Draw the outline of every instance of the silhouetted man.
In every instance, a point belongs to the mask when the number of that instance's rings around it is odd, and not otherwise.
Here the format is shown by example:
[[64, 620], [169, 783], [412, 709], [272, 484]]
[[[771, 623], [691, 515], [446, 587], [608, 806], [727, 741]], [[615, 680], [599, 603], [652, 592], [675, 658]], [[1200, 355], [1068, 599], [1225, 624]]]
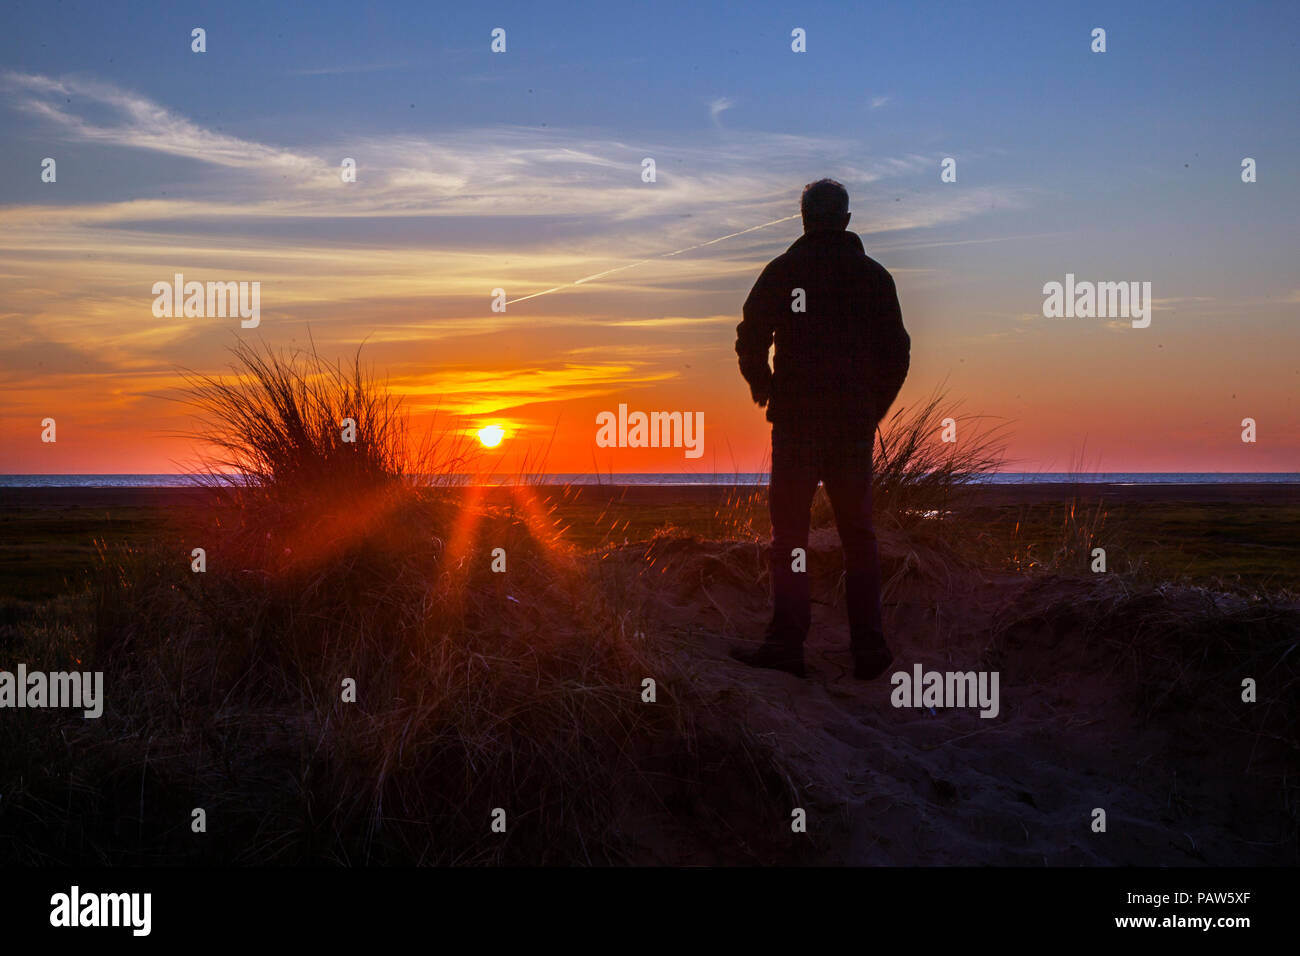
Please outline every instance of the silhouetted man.
[[[755, 650], [734, 650], [732, 655], [749, 664], [804, 675], [803, 644], [812, 619], [808, 572], [795, 569], [794, 548], [807, 549], [811, 504], [819, 481], [824, 485], [833, 508], [844, 554], [846, 599], [856, 678], [877, 678], [893, 661], [882, 630], [880, 598], [881, 572], [872, 516], [872, 455], [875, 429], [902, 387], [909, 365], [910, 339], [903, 325], [894, 282], [888, 271], [866, 254], [859, 236], [849, 231], [848, 193], [840, 183], [824, 178], [805, 187], [800, 201], [805, 234], [763, 270], [744, 304], [736, 345], [741, 371], [772, 426], [772, 458], [769, 498], [772, 532], [770, 555], [773, 613], [763, 644]], [[774, 341], [773, 366], [767, 360]]]

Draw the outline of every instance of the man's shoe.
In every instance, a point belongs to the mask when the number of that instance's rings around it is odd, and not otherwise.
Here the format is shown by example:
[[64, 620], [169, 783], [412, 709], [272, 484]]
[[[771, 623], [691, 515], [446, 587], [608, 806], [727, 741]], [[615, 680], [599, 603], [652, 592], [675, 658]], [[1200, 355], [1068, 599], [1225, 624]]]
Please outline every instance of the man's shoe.
[[805, 669], [802, 647], [791, 647], [765, 642], [756, 649], [735, 648], [731, 649], [731, 656], [737, 660], [751, 666], [779, 670], [801, 677], [805, 677]]
[[876, 678], [886, 671], [893, 661], [892, 653], [883, 645], [878, 649], [863, 653], [854, 653], [854, 678], [862, 680], [871, 680]]

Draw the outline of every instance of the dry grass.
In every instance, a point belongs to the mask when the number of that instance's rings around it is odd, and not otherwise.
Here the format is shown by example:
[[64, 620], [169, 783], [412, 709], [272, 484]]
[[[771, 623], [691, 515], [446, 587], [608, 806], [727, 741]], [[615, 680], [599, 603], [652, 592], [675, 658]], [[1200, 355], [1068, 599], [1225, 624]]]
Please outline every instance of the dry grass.
[[[953, 400], [939, 387], [928, 396], [912, 406], [900, 405], [877, 428], [873, 453], [873, 509], [877, 525], [945, 534], [953, 530], [947, 522], [952, 508], [963, 500], [964, 488], [995, 473], [1004, 462], [1005, 423], [982, 416], [964, 415], [961, 402]], [[835, 522], [824, 488], [818, 488], [813, 505], [812, 527], [829, 527]], [[944, 421], [950, 418], [957, 423], [956, 441], [943, 441]]]
[[[1090, 504], [1083, 502], [1077, 492], [1063, 507], [1054, 528], [1029, 530], [1026, 525], [1026, 515], [1022, 513], [1011, 532], [1006, 566], [1021, 571], [1048, 571], [1079, 574], [1087, 572], [1096, 560], [1092, 551], [1104, 544], [1107, 548], [1107, 569], [1121, 552], [1116, 545], [1121, 539], [1112, 526], [1107, 534], [1108, 511], [1100, 500]], [[1131, 559], [1124, 569], [1136, 570]]]
[[[943, 522], [967, 485], [996, 473], [1004, 461], [1005, 423], [984, 416], [964, 414], [961, 402], [949, 399], [944, 391], [937, 389], [914, 406], [900, 406], [878, 428], [873, 459], [873, 491], [876, 513], [902, 526], [929, 519]], [[944, 423], [951, 418], [956, 424], [956, 441], [943, 441]]]
[[[178, 528], [151, 548], [102, 550], [82, 666], [105, 670], [108, 704], [97, 722], [36, 714], [14, 745], [26, 759], [4, 777], [7, 815], [0, 823], [0, 856], [14, 862], [451, 863], [600, 863], [681, 859], [679, 844], [707, 848], [720, 861], [751, 861], [770, 850], [798, 858], [781, 834], [794, 796], [778, 758], [733, 721], [723, 720], [668, 646], [628, 628], [629, 595], [568, 553], [522, 492], [518, 508], [490, 509], [464, 490], [451, 494], [460, 460], [452, 447], [426, 442], [414, 457], [403, 410], [362, 367], [326, 364], [314, 351], [278, 355], [241, 347], [234, 378], [192, 380], [208, 446], [207, 479], [220, 492], [215, 508], [197, 525]], [[192, 808], [207, 811], [208, 833], [190, 832]], [[355, 419], [357, 443], [341, 442], [339, 422]], [[192, 573], [190, 552], [205, 548], [207, 571]], [[491, 570], [495, 548], [505, 549], [508, 573]], [[645, 677], [658, 683], [657, 702], [641, 699]], [[490, 829], [496, 808], [505, 810], [505, 833]], [[75, 781], [70, 791], [52, 773], [61, 766]], [[741, 840], [725, 838], [739, 824], [753, 831]], [[355, 681], [355, 702], [344, 701], [344, 681]], [[51, 660], [52, 642], [30, 658]]]

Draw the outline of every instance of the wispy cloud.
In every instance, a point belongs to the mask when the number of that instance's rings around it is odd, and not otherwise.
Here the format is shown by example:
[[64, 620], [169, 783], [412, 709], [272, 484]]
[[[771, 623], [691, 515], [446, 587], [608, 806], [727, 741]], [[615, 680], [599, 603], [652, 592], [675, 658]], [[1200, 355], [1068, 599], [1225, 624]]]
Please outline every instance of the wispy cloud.
[[675, 373], [654, 370], [645, 363], [565, 364], [552, 367], [486, 369], [481, 367], [469, 369], [439, 368], [436, 384], [421, 378], [392, 381], [392, 387], [419, 408], [425, 400], [428, 407], [459, 416], [485, 415], [535, 404], [595, 397], [673, 378]]
[[[496, 126], [440, 132], [437, 136], [372, 136], [302, 148], [274, 145], [208, 129], [147, 98], [97, 81], [7, 72], [1, 77], [20, 109], [54, 125], [67, 140], [117, 146], [201, 162], [212, 172], [193, 176], [179, 196], [47, 208], [6, 207], [0, 216], [13, 225], [75, 223], [104, 225], [207, 218], [401, 218], [586, 217], [594, 229], [607, 231], [634, 222], [655, 222], [654, 232], [684, 245], [772, 219], [792, 205], [808, 168], [823, 169], [859, 189], [883, 178], [914, 174], [933, 164], [935, 158], [908, 153], [863, 159], [860, 145], [851, 139], [754, 133], [713, 135], [705, 142], [622, 142], [562, 130]], [[661, 163], [658, 183], [646, 184], [640, 180], [641, 159], [647, 155], [674, 159]], [[344, 184], [338, 172], [344, 157], [356, 160], [358, 183]], [[917, 226], [949, 218], [932, 210], [918, 213]], [[962, 209], [961, 203], [939, 193], [928, 204]], [[709, 105], [714, 118], [733, 103], [721, 96]]]
[[[99, 82], [75, 79], [54, 79], [42, 76], [8, 71], [0, 76], [0, 81], [13, 94], [16, 106], [61, 128], [70, 139], [152, 151], [232, 168], [273, 171], [278, 175], [287, 169], [309, 176], [324, 166], [319, 159], [208, 130], [148, 99]], [[105, 120], [97, 123], [82, 115], [95, 106], [106, 108]]]
[[719, 119], [720, 115], [726, 110], [731, 108], [734, 104], [733, 100], [727, 97], [717, 97], [708, 102], [710, 117], [715, 126], [720, 126]]
[[[727, 337], [733, 309], [760, 264], [793, 238], [799, 188], [814, 174], [835, 176], [851, 187], [860, 232], [899, 232], [964, 220], [1017, 203], [1016, 193], [991, 187], [912, 193], [902, 205], [872, 191], [933, 168], [936, 158], [913, 152], [874, 156], [853, 138], [711, 129], [673, 139], [633, 141], [571, 130], [494, 126], [441, 130], [430, 136], [369, 134], [340, 140], [288, 145], [208, 128], [162, 103], [93, 79], [8, 72], [0, 76], [12, 104], [38, 125], [42, 139], [149, 153], [163, 169], [170, 160], [186, 161], [168, 174], [168, 193], [150, 198], [106, 179], [94, 201], [51, 203], [51, 188], [20, 183], [32, 201], [0, 206], [0, 295], [10, 312], [24, 316], [22, 337], [0, 351], [0, 374], [37, 384], [51, 381], [52, 367], [29, 374], [33, 355], [55, 356], [73, 380], [79, 370], [118, 380], [113, 402], [135, 402], [174, 383], [177, 363], [198, 367], [219, 357], [235, 326], [220, 320], [154, 318], [150, 309], [152, 283], [180, 272], [197, 279], [232, 278], [262, 282], [263, 327], [272, 335], [310, 331], [324, 348], [345, 347], [364, 339], [383, 356], [395, 387], [420, 407], [472, 415], [576, 400], [674, 380], [685, 366], [682, 336]], [[528, 368], [483, 365], [483, 343], [502, 333], [534, 343]], [[342, 183], [338, 165], [344, 156], [357, 160], [358, 182]], [[641, 182], [641, 159], [659, 158], [658, 182]], [[509, 311], [491, 312], [490, 291], [506, 288]], [[714, 120], [733, 103], [721, 96], [709, 104]]]

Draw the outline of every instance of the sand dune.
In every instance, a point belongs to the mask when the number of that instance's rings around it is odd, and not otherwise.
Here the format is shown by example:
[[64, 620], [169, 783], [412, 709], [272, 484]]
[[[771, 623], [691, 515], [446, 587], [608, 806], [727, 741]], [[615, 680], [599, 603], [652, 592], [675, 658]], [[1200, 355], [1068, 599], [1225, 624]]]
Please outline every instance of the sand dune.
[[[996, 719], [983, 719], [973, 710], [899, 709], [891, 706], [889, 674], [871, 683], [853, 680], [839, 582], [840, 548], [834, 531], [816, 531], [809, 546], [809, 567], [814, 576], [814, 625], [807, 647], [808, 679], [742, 667], [725, 656], [731, 642], [760, 637], [767, 614], [762, 546], [671, 537], [620, 549], [614, 557], [635, 566], [650, 561], [641, 578], [649, 621], [676, 642], [682, 667], [727, 710], [735, 710], [797, 769], [813, 836], [829, 864], [1157, 865], [1294, 863], [1294, 825], [1280, 803], [1279, 774], [1296, 771], [1294, 745], [1251, 734], [1248, 711], [1237, 722], [1222, 715], [1254, 706], [1239, 702], [1239, 679], [1230, 662], [1203, 659], [1194, 673], [1170, 656], [1163, 674], [1136, 644], [1164, 641], [1170, 627], [1221, 628], [1224, 641], [1300, 634], [1300, 606], [1268, 606], [1192, 588], [1133, 591], [1115, 578], [1078, 579], [964, 571], [949, 578], [899, 540], [882, 539], [886, 585], [886, 625], [896, 657], [889, 673], [921, 663], [928, 669], [1000, 671], [1001, 711]], [[1189, 702], [1171, 690], [1175, 667], [1189, 687], [1218, 687], [1220, 700]], [[1107, 833], [1092, 832], [1092, 811], [1100, 806], [1107, 814]]]

